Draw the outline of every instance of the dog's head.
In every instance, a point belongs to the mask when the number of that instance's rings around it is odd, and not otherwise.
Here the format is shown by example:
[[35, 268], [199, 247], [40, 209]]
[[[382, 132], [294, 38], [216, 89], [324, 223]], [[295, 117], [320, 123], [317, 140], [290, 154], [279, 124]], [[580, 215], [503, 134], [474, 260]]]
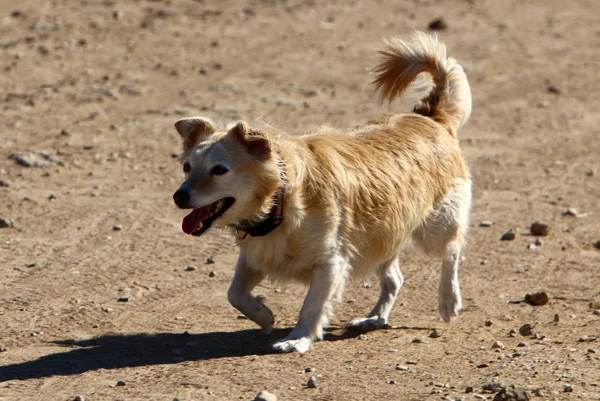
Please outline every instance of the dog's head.
[[221, 218], [225, 225], [236, 224], [245, 219], [252, 219], [265, 212], [265, 204], [269, 198], [278, 188], [281, 180], [277, 160], [267, 134], [250, 128], [246, 123], [241, 122], [226, 131], [219, 131], [210, 120], [200, 117], [182, 119], [176, 122], [175, 126], [183, 141], [183, 153], [180, 159], [186, 179], [172, 197], [179, 208], [194, 210], [183, 219], [182, 228], [185, 233], [198, 236], [207, 231], [215, 220]]

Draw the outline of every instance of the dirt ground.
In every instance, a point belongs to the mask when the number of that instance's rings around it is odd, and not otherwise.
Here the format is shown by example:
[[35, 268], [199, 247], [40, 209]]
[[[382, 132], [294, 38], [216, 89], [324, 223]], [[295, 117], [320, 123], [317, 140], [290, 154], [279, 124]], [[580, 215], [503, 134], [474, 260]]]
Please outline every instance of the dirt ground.
[[[516, 385], [535, 399], [600, 400], [600, 251], [593, 246], [600, 238], [600, 101], [600, 5], [599, 1], [519, 0], [384, 0], [378, 1], [210, 0], [98, 0], [0, 1], [0, 216], [14, 223], [0, 232], [0, 400], [175, 400], [250, 400], [264, 388], [284, 400], [492, 400], [495, 386]], [[183, 116], [204, 115], [221, 122], [259, 119], [285, 132], [300, 133], [312, 123], [351, 127], [389, 111], [406, 111], [406, 105], [380, 107], [367, 87], [376, 49], [384, 37], [407, 36], [440, 16], [448, 27], [437, 32], [466, 70], [472, 87], [474, 112], [459, 137], [475, 183], [472, 226], [461, 274], [465, 308], [458, 321], [445, 325], [436, 314], [436, 295], [440, 263], [408, 247], [403, 255], [405, 283], [390, 322], [396, 327], [359, 336], [345, 333], [345, 323], [368, 312], [379, 294], [376, 281], [350, 283], [327, 337], [306, 354], [271, 354], [269, 346], [294, 325], [306, 288], [298, 286], [259, 285], [275, 313], [277, 331], [266, 337], [228, 305], [226, 291], [237, 255], [232, 235], [219, 228], [200, 238], [186, 236], [179, 227], [185, 212], [176, 209], [171, 197], [183, 177], [175, 156], [181, 145], [172, 124]], [[541, 289], [551, 296], [544, 307], [511, 302]], [[537, 244], [528, 227], [538, 219], [550, 224], [550, 234]], [[499, 241], [511, 227], [517, 235], [513, 241]], [[521, 335], [519, 328], [531, 323], [533, 334]], [[310, 375], [317, 378], [317, 388], [305, 388]], [[562, 214], [575, 207], [578, 216]], [[429, 337], [434, 328], [441, 337]]]

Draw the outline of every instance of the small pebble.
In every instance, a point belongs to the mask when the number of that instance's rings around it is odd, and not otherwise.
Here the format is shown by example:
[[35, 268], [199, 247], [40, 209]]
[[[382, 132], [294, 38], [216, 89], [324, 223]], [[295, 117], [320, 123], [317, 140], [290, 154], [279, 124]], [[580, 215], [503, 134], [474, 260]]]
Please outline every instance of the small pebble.
[[400, 364], [397, 364], [395, 368], [397, 370], [403, 371], [407, 371], [408, 369], [408, 367]]
[[501, 240], [504, 241], [510, 241], [514, 240], [516, 236], [513, 230], [514, 229], [509, 229], [509, 231], [508, 231], [501, 236]]
[[474, 396], [473, 394], [474, 398], [482, 400], [486, 400], [486, 396], [479, 394], [474, 394]]
[[4, 217], [0, 217], [0, 228], [8, 228], [13, 227], [14, 224], [12, 220]]
[[519, 342], [517, 345], [517, 347], [526, 347], [527, 345], [527, 343], [525, 342]]
[[423, 343], [423, 340], [421, 338], [417, 337], [416, 338], [412, 338], [414, 339], [410, 342], [413, 343]]
[[71, 134], [68, 130], [64, 129], [62, 129], [60, 133], [61, 137], [62, 136], [70, 137], [71, 135]]
[[1, 179], [0, 180], [0, 187], [9, 187], [10, 185], [8, 181]]
[[505, 346], [502, 342], [498, 341], [496, 341], [492, 344], [492, 348], [497, 349], [504, 349], [505, 347]]
[[447, 24], [443, 18], [437, 18], [432, 21], [428, 24], [428, 28], [431, 30], [444, 30], [448, 28]]
[[486, 368], [490, 366], [486, 363], [479, 363], [481, 364], [477, 364], [476, 367], [479, 368]]
[[473, 393], [474, 389], [472, 386], [467, 386], [465, 389], [465, 393]]
[[519, 328], [519, 333], [523, 336], [529, 336], [533, 334], [533, 326], [530, 324], [525, 324]]
[[573, 216], [577, 217], [579, 214], [577, 210], [573, 208], [569, 208], [564, 212], [561, 214], [564, 216]]
[[548, 303], [549, 299], [548, 295], [546, 292], [542, 291], [543, 292], [539, 292], [531, 294], [526, 294], [525, 297], [525, 302], [533, 306], [540, 306], [545, 305]]
[[531, 243], [527, 245], [527, 249], [533, 250], [537, 250], [538, 248], [535, 244]]
[[493, 401], [529, 401], [530, 397], [526, 391], [521, 389], [518, 389], [511, 385], [512, 386], [502, 388], [498, 393], [494, 396]]
[[211, 276], [211, 278], [216, 276], [216, 275], [215, 271], [210, 271], [208, 275], [210, 278]]
[[125, 381], [119, 380], [118, 382], [117, 380], [116, 386], [124, 386], [126, 385]]
[[78, 396], [80, 395], [76, 396], [75, 396], [73, 400], [74, 401], [85, 401], [85, 398], [82, 396]]
[[495, 323], [490, 319], [486, 319], [484, 323], [486, 327], [490, 327]]
[[316, 370], [316, 368], [310, 367], [306, 368], [304, 370], [305, 373], [315, 372]]
[[494, 224], [493, 223], [492, 221], [482, 221], [481, 223], [480, 221], [480, 226], [483, 227], [490, 227]]
[[192, 265], [188, 265], [185, 269], [185, 271], [194, 271], [198, 268], [196, 266]]
[[550, 229], [548, 225], [548, 224], [538, 221], [536, 221], [530, 225], [530, 231], [532, 235], [541, 236], [547, 236], [549, 233]]
[[317, 381], [316, 377], [312, 376], [308, 379], [306, 386], [308, 388], [317, 388]]
[[573, 389], [572, 385], [565, 385], [563, 388], [563, 392], [573, 392], [574, 389]]
[[442, 336], [442, 335], [439, 331], [435, 330], [433, 330], [429, 335], [430, 338], [438, 338]]
[[208, 257], [206, 261], [206, 264], [214, 264], [215, 262], [213, 258], [212, 257]]
[[237, 317], [237, 319], [244, 320], [248, 319], [248, 317], [242, 314], [239, 314]]
[[550, 93], [558, 95], [559, 93], [560, 95], [560, 90], [556, 87], [552, 85], [551, 85], [547, 87], [547, 91]]
[[129, 302], [131, 298], [130, 296], [121, 296], [120, 298], [119, 296], [118, 302]]
[[277, 396], [265, 390], [262, 390], [254, 399], [254, 401], [277, 401]]
[[8, 350], [8, 348], [2, 347], [0, 347], [0, 353], [5, 352], [9, 351]]
[[121, 225], [113, 225], [112, 229], [114, 230], [112, 231], [119, 231], [123, 228], [122, 227]]
[[482, 391], [486, 392], [493, 393], [499, 392], [502, 388], [502, 384], [497, 382], [489, 382], [491, 383], [484, 384], [482, 387]]
[[600, 240], [599, 240], [595, 242], [593, 246], [595, 247], [593, 248], [600, 249]]
[[600, 309], [596, 309], [595, 311], [594, 309], [592, 313], [595, 315], [600, 315]]

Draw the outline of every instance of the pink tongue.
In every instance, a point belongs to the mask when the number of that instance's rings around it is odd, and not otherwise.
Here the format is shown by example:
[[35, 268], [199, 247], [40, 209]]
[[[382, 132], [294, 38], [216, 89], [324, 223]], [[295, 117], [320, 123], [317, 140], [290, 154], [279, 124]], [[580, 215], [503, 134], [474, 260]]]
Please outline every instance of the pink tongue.
[[202, 220], [206, 219], [209, 215], [212, 204], [204, 207], [195, 209], [188, 215], [183, 219], [182, 225], [182, 229], [186, 234], [190, 234], [198, 230], [201, 224]]

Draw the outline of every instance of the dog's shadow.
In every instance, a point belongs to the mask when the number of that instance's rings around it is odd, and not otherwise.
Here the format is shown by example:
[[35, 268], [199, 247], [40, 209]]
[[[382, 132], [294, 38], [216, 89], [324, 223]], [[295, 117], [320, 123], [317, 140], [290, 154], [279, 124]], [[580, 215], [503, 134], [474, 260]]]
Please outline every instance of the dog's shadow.
[[[65, 340], [52, 342], [70, 348], [64, 352], [59, 352], [43, 356], [35, 360], [8, 365], [0, 366], [0, 382], [12, 380], [22, 380], [59, 375], [71, 375], [99, 369], [114, 369], [128, 367], [178, 363], [184, 361], [198, 361], [218, 358], [273, 354], [272, 344], [289, 333], [291, 329], [277, 329], [267, 336], [259, 330], [246, 330], [234, 332], [214, 332], [197, 334], [181, 333], [131, 334], [108, 334], [85, 340]], [[333, 341], [354, 337], [358, 334], [347, 330], [335, 335], [337, 328], [326, 333], [324, 341]]]

